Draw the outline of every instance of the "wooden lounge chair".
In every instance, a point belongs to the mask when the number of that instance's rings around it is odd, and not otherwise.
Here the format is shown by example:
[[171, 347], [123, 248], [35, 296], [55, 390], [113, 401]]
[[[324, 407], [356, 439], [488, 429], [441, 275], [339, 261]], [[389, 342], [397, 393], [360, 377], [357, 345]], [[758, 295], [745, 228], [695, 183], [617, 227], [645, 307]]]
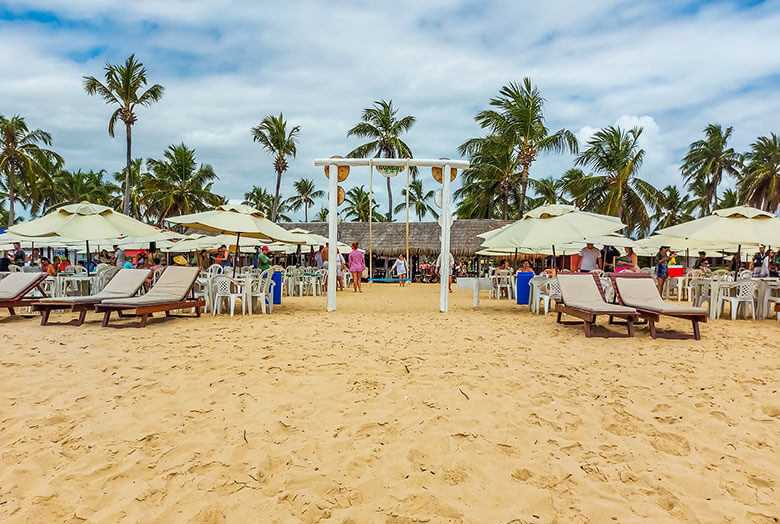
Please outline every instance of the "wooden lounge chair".
[[693, 338], [697, 340], [701, 339], [699, 323], [707, 321], [707, 310], [702, 308], [681, 305], [665, 302], [659, 293], [651, 275], [636, 273], [622, 272], [609, 274], [616, 291], [616, 296], [622, 304], [635, 308], [643, 319], [647, 319], [652, 339], [657, 337], [655, 325], [659, 320], [661, 315], [689, 320], [692, 322], [693, 332]]
[[[84, 322], [87, 312], [95, 310], [95, 306], [105, 300], [134, 297], [151, 273], [149, 269], [121, 269], [112, 277], [101, 291], [92, 296], [78, 296], [54, 298], [43, 298], [32, 305], [33, 310], [41, 312], [41, 325], [69, 325], [80, 326]], [[49, 322], [50, 313], [54, 310], [61, 310], [68, 309], [79, 313], [78, 318], [68, 323], [53, 323]]]
[[574, 273], [568, 274], [564, 273], [557, 276], [561, 291], [562, 302], [556, 303], [557, 322], [562, 323], [562, 313], [582, 319], [584, 323], [584, 329], [586, 337], [591, 337], [593, 328], [599, 315], [608, 315], [610, 323], [614, 317], [625, 319], [629, 338], [634, 335], [634, 322], [639, 321], [639, 314], [634, 308], [608, 303], [605, 299], [603, 290], [599, 281], [595, 275], [588, 273]]
[[140, 327], [145, 327], [149, 316], [156, 312], [165, 312], [166, 317], [172, 316], [171, 311], [182, 309], [195, 309], [196, 317], [200, 317], [201, 308], [205, 303], [203, 298], [190, 298], [194, 284], [199, 274], [199, 268], [193, 267], [168, 266], [162, 274], [155, 285], [144, 295], [137, 297], [105, 300], [95, 306], [96, 312], [104, 312], [103, 327], [109, 326], [111, 312], [117, 312], [121, 317], [124, 311], [133, 310], [134, 314], [141, 317]]
[[28, 307], [32, 305], [38, 298], [26, 297], [32, 290], [37, 288], [45, 298], [46, 294], [41, 286], [42, 282], [46, 279], [47, 274], [42, 272], [13, 272], [0, 281], [0, 308], [8, 308], [10, 315], [15, 315], [15, 308]]

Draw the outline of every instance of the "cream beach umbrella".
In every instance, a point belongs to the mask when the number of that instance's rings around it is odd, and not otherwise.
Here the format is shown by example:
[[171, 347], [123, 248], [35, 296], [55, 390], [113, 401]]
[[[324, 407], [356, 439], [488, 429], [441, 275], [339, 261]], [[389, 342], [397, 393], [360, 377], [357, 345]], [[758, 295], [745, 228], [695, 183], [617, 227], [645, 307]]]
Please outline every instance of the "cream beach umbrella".
[[[236, 245], [240, 247], [240, 237], [243, 236], [272, 242], [276, 241], [288, 243], [299, 243], [291, 233], [266, 218], [262, 212], [250, 206], [244, 205], [233, 205], [227, 204], [219, 206], [213, 210], [165, 219], [169, 222], [183, 225], [195, 229], [223, 234], [231, 234], [236, 235]], [[236, 264], [234, 264], [234, 277], [236, 272]]]
[[554, 204], [540, 207], [530, 211], [526, 216], [485, 240], [482, 245], [482, 249], [542, 249], [551, 248], [554, 255], [556, 246], [571, 244], [575, 242], [591, 242], [592, 238], [614, 233], [626, 226], [616, 217], [580, 211], [573, 206]]
[[18, 224], [8, 228], [9, 232], [17, 235], [38, 238], [48, 238], [57, 237], [83, 241], [86, 243], [87, 258], [89, 261], [89, 240], [116, 238], [126, 236], [144, 237], [153, 235], [158, 231], [152, 226], [148, 225], [105, 206], [84, 202], [77, 204], [65, 205], [44, 216], [26, 223]]
[[685, 239], [691, 241], [708, 242], [715, 246], [737, 246], [737, 254], [739, 258], [742, 245], [780, 245], [780, 218], [771, 213], [756, 208], [745, 206], [739, 206], [714, 211], [711, 215], [681, 224], [658, 230], [658, 234]]

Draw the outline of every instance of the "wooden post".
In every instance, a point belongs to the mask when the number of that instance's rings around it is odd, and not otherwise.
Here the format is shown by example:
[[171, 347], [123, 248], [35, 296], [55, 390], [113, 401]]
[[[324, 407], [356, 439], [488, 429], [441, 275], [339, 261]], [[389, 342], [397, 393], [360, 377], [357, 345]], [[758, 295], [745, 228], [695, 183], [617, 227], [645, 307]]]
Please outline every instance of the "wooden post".
[[337, 263], [337, 253], [336, 255], [338, 235], [337, 233], [338, 193], [338, 166], [334, 164], [330, 166], [329, 170], [330, 174], [329, 179], [329, 207], [328, 220], [329, 224], [328, 269], [327, 279], [328, 284], [327, 297], [327, 311], [336, 311], [336, 285]]
[[445, 164], [442, 168], [442, 193], [441, 254], [439, 271], [441, 276], [440, 289], [440, 312], [448, 312], [449, 284], [451, 270], [449, 262], [450, 244], [450, 166]]

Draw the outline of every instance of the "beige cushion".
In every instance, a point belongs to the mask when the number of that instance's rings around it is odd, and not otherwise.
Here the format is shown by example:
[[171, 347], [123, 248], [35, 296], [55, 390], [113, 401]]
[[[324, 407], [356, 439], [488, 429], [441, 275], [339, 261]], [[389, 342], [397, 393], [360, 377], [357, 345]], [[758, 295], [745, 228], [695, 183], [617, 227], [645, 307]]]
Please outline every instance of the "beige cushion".
[[43, 274], [40, 272], [14, 272], [0, 280], [0, 300], [10, 300], [18, 297], [34, 286], [34, 284], [42, 278]]
[[615, 304], [610, 304], [604, 301], [592, 275], [586, 274], [559, 274], [557, 277], [560, 286], [563, 303], [567, 306], [589, 312], [599, 312], [620, 314], [631, 313], [636, 313], [635, 309], [628, 307]]
[[111, 279], [101, 291], [94, 295], [88, 296], [79, 296], [55, 298], [55, 297], [41, 299], [40, 302], [44, 303], [48, 302], [67, 303], [96, 303], [106, 300], [133, 297], [138, 291], [149, 276], [151, 271], [147, 269], [127, 269], [123, 268]]
[[616, 277], [616, 283], [622, 302], [627, 305], [638, 308], [665, 314], [707, 314], [706, 309], [668, 303], [664, 301], [660, 295], [654, 282], [649, 278], [622, 278]]
[[100, 302], [103, 304], [137, 306], [163, 304], [177, 302], [184, 300], [196, 279], [199, 273], [199, 268], [195, 267], [168, 266], [150, 291], [144, 295], [137, 297], [117, 299], [110, 299]]

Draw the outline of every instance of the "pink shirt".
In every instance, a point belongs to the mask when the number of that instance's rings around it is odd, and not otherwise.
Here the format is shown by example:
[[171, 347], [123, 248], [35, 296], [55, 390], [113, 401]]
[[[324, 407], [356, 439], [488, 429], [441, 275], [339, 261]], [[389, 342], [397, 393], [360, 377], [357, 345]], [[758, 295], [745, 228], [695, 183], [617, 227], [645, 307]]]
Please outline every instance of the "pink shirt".
[[363, 252], [357, 249], [356, 249], [349, 253], [349, 272], [361, 272], [365, 269], [364, 256]]

